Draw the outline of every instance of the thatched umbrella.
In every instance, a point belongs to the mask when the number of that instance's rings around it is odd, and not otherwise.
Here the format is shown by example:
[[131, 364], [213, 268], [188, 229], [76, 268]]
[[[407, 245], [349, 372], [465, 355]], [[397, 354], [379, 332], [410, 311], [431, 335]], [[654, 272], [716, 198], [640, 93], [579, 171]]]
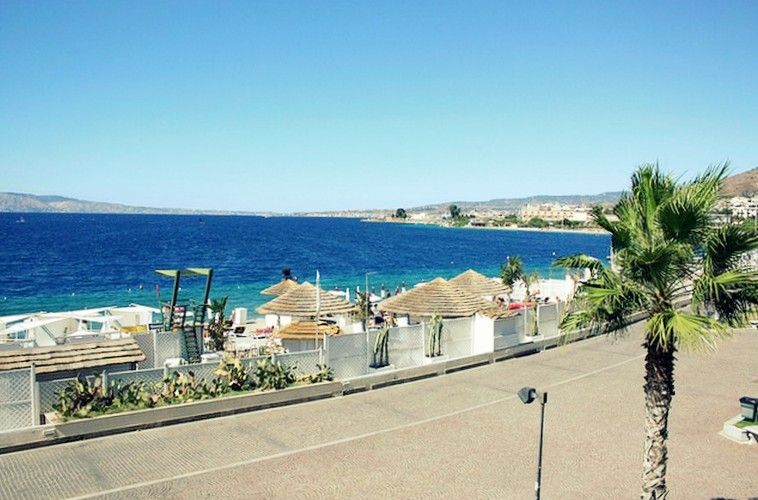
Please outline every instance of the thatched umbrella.
[[292, 290], [259, 307], [257, 311], [262, 314], [274, 314], [282, 316], [313, 317], [317, 315], [332, 315], [347, 314], [357, 312], [356, 306], [345, 300], [321, 289], [317, 300], [317, 288], [307, 281]]
[[306, 340], [328, 336], [339, 335], [341, 332], [340, 328], [335, 324], [323, 321], [319, 321], [318, 328], [315, 321], [300, 321], [287, 325], [272, 335], [277, 338], [292, 340]]
[[449, 280], [451, 283], [472, 294], [478, 296], [495, 296], [509, 293], [508, 287], [499, 282], [491, 279], [471, 269], [470, 269]]
[[268, 295], [279, 296], [290, 291], [299, 287], [299, 284], [293, 280], [289, 279], [284, 279], [284, 280], [261, 291], [260, 293], [264, 295]]
[[387, 299], [380, 303], [378, 307], [381, 311], [398, 314], [418, 316], [432, 316], [437, 315], [448, 318], [472, 316], [477, 312], [492, 306], [491, 303], [456, 286], [441, 278], [437, 278], [428, 283]]

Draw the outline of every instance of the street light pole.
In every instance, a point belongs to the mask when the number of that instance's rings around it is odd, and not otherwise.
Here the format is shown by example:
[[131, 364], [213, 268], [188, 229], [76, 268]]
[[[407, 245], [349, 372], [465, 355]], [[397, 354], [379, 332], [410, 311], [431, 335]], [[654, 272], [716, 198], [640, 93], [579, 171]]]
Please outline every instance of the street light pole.
[[540, 430], [538, 454], [538, 461], [537, 476], [535, 486], [535, 499], [540, 500], [542, 467], [543, 446], [544, 430], [544, 425], [545, 405], [547, 401], [547, 393], [543, 392], [541, 400], [541, 409]]
[[540, 429], [538, 455], [537, 474], [535, 484], [535, 499], [540, 500], [541, 490], [541, 484], [543, 452], [544, 424], [545, 406], [547, 402], [547, 392], [538, 392], [535, 388], [529, 387], [524, 387], [518, 391], [518, 395], [524, 404], [530, 404], [539, 398], [539, 401], [541, 406]]

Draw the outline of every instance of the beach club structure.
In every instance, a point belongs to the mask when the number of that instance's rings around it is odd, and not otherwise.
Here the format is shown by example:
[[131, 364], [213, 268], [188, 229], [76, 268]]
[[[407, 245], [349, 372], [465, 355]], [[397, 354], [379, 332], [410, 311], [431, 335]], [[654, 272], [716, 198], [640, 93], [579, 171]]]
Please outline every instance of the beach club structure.
[[472, 269], [470, 269], [449, 280], [450, 283], [467, 292], [473, 295], [482, 297], [491, 301], [498, 297], [506, 296], [510, 291], [500, 280], [488, 278]]
[[[565, 301], [521, 305], [515, 310], [498, 305], [494, 300], [511, 292], [499, 282], [470, 270], [450, 280], [438, 278], [382, 300], [370, 314], [384, 317], [383, 323], [376, 318], [365, 328], [358, 307], [344, 298], [310, 284], [284, 280], [265, 290], [274, 297], [256, 310], [265, 317], [248, 321], [239, 332], [231, 325], [226, 349], [253, 364], [263, 357], [274, 356], [278, 362], [291, 366], [302, 376], [317, 372], [319, 364], [329, 366], [338, 380], [357, 381], [372, 374], [438, 366], [459, 362], [463, 366], [472, 359], [495, 359], [559, 343], [558, 324]], [[159, 383], [172, 372], [193, 373], [197, 379], [211, 380], [223, 353], [209, 352], [209, 345], [198, 341], [199, 355], [192, 356], [186, 342], [187, 332], [161, 320], [163, 310], [133, 305], [121, 308], [107, 308], [61, 313], [41, 313], [0, 318], [0, 432], [41, 424], [58, 399], [57, 392], [74, 382], [77, 375], [93, 377], [98, 373], [108, 381]], [[237, 335], [278, 347], [274, 350], [235, 348]]]
[[357, 312], [357, 307], [348, 301], [325, 291], [305, 281], [256, 309], [258, 313], [265, 315], [266, 326], [271, 326], [277, 328], [283, 328], [291, 323], [303, 320], [310, 320], [316, 318], [329, 318], [342, 328], [351, 332], [354, 327], [351, 317]]

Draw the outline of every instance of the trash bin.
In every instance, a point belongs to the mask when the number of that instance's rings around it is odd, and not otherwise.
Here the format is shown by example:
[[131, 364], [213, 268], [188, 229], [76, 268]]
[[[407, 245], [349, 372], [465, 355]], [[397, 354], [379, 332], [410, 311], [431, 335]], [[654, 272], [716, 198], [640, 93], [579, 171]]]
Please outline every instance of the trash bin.
[[749, 420], [758, 421], [758, 398], [754, 398], [745, 396], [740, 398], [740, 402], [742, 414], [743, 418]]

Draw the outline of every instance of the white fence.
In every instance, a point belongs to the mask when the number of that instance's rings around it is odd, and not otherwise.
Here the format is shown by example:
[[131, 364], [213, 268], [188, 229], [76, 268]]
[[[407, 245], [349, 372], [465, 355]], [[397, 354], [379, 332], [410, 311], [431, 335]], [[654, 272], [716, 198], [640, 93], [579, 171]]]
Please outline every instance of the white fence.
[[472, 355], [472, 339], [474, 323], [470, 318], [464, 318], [462, 319], [447, 319], [442, 321], [441, 350], [442, 354], [446, 355], [450, 358], [456, 358]]
[[0, 431], [4, 431], [32, 426], [35, 422], [35, 416], [33, 382], [34, 377], [31, 369], [16, 370], [0, 372]]
[[363, 333], [348, 334], [326, 337], [326, 356], [327, 364], [334, 372], [336, 378], [345, 379], [362, 376], [367, 374], [369, 370], [368, 366], [370, 354], [369, 346], [368, 345], [369, 341], [367, 333]]
[[561, 333], [559, 329], [560, 315], [561, 313], [559, 304], [547, 304], [539, 306], [539, 334], [544, 336], [546, 338], [554, 338], [560, 335]]
[[494, 320], [494, 327], [493, 331], [494, 337], [494, 350], [499, 350], [508, 348], [517, 345], [521, 342], [521, 338], [524, 332], [524, 317], [520, 315]]
[[407, 368], [421, 365], [424, 360], [424, 325], [419, 324], [406, 327], [399, 327], [390, 329], [388, 336], [389, 363], [396, 368]]

